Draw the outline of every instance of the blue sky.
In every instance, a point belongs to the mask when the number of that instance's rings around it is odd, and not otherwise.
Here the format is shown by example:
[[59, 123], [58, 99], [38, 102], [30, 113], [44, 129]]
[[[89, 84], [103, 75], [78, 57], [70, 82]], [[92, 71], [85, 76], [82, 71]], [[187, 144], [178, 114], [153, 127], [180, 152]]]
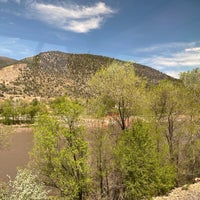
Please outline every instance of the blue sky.
[[88, 53], [107, 56], [135, 62], [149, 66], [176, 77], [182, 71], [186, 71], [200, 66], [200, 0], [101, 0], [0, 0], [0, 55], [17, 59], [21, 59], [30, 56], [46, 51], [55, 50], [72, 53]]

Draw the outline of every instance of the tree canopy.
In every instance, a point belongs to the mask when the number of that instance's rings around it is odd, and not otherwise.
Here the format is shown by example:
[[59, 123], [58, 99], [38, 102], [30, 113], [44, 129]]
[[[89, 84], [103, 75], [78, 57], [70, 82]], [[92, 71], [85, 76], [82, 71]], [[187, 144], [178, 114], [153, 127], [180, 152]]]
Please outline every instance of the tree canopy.
[[142, 108], [142, 104], [143, 100], [145, 82], [135, 75], [134, 67], [133, 67], [132, 63], [128, 63], [124, 64], [116, 62], [112, 64], [107, 68], [103, 68], [95, 74], [89, 82], [90, 89], [90, 93], [94, 102], [95, 106], [93, 107], [93, 111], [96, 110], [99, 114], [99, 109], [104, 112], [100, 112], [106, 115], [112, 113], [114, 119], [120, 126], [123, 131], [126, 127], [126, 122], [131, 115], [135, 115], [141, 112]]

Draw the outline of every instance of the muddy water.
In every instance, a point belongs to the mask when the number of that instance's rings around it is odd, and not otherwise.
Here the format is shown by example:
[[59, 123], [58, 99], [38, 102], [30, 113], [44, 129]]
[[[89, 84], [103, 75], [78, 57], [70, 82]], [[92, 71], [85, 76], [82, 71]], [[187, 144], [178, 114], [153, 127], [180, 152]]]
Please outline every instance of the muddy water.
[[8, 148], [1, 151], [0, 152], [0, 180], [2, 180], [6, 181], [7, 179], [7, 175], [11, 176], [11, 178], [15, 177], [17, 169], [17, 167], [21, 167], [22, 168], [26, 167], [27, 164], [29, 160], [29, 156], [28, 152], [32, 149], [33, 143], [33, 134], [31, 129], [30, 128], [22, 127], [16, 127], [18, 128], [14, 128], [14, 132], [11, 139], [10, 144]]

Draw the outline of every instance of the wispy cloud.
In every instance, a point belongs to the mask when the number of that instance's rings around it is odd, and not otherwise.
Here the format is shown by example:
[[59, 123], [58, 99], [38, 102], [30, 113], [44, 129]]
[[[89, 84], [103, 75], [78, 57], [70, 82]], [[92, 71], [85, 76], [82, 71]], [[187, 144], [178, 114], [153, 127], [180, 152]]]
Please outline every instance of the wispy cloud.
[[94, 29], [96, 29], [100, 28], [102, 24], [106, 17], [110, 16], [111, 14], [115, 13], [115, 10], [106, 5], [104, 2], [99, 2], [92, 6], [83, 6], [75, 4], [65, 4], [61, 6], [60, 5], [48, 4], [34, 2], [30, 5], [28, 15], [31, 18], [33, 18], [44, 22], [57, 27], [61, 29], [75, 32], [80, 33], [86, 33]]
[[153, 65], [158, 67], [156, 68], [162, 69], [167, 67], [180, 66], [178, 67], [185, 66], [183, 67], [188, 66], [190, 67], [195, 66], [200, 66], [200, 48], [199, 46], [199, 50], [194, 51], [190, 50], [187, 49], [180, 52], [172, 52], [170, 55], [169, 53], [165, 56], [158, 56], [154, 55], [151, 57], [143, 59], [143, 62], [147, 63], [151, 63]]
[[184, 50], [187, 52], [200, 52], [200, 47], [193, 47], [195, 48], [190, 48]]
[[189, 70], [193, 68], [200, 67], [200, 41], [195, 41], [197, 42], [184, 42], [176, 43], [160, 44], [148, 47], [142, 49], [138, 49], [137, 52], [145, 54], [142, 59], [139, 60], [140, 63], [151, 66], [166, 73], [167, 74], [177, 78], [179, 74], [181, 71], [185, 71], [186, 67]]
[[145, 53], [151, 53], [159, 51], [160, 52], [167, 52], [178, 49], [183, 49], [193, 47], [196, 45], [196, 42], [172, 42], [170, 43], [158, 44], [151, 46], [137, 49], [136, 52]]

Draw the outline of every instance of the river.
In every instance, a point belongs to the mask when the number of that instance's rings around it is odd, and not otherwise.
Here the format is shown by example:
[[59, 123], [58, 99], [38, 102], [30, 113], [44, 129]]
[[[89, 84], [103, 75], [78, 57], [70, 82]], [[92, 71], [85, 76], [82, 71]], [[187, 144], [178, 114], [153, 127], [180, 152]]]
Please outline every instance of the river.
[[29, 160], [29, 153], [33, 146], [33, 134], [31, 128], [23, 127], [14, 127], [14, 132], [11, 137], [10, 146], [5, 149], [0, 151], [0, 182], [1, 180], [5, 181], [8, 180], [7, 175], [8, 175], [12, 178], [14, 178], [16, 174], [17, 170], [18, 167], [23, 168], [28, 164]]

